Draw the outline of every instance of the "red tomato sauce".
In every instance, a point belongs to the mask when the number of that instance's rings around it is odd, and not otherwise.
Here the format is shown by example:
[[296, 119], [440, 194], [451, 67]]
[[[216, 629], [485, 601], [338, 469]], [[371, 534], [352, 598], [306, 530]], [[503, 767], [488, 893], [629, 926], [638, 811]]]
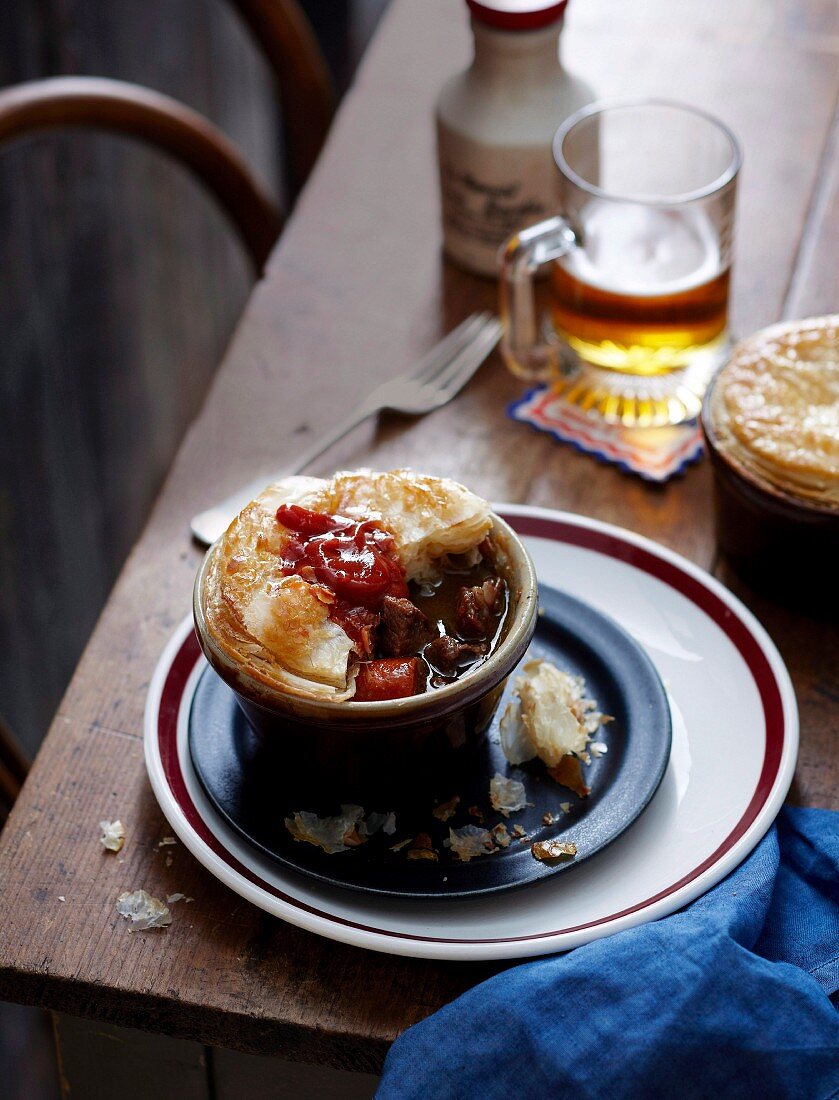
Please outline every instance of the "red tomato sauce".
[[279, 506], [276, 515], [277, 521], [293, 534], [282, 551], [282, 568], [286, 575], [296, 574], [329, 590], [336, 598], [330, 609], [330, 617], [344, 629], [355, 645], [361, 658], [372, 656], [373, 632], [378, 622], [378, 612], [386, 595], [407, 597], [408, 589], [404, 570], [398, 558], [393, 537], [377, 520], [357, 520], [316, 512], [294, 504]]

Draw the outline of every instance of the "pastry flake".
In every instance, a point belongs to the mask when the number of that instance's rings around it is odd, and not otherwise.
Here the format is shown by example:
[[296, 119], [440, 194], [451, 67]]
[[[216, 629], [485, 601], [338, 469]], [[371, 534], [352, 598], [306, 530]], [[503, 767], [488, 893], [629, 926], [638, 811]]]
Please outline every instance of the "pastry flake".
[[125, 839], [125, 829], [122, 823], [118, 820], [111, 822], [103, 819], [99, 824], [102, 834], [100, 838], [100, 842], [105, 850], [109, 851], [118, 852], [122, 849]]
[[536, 860], [542, 862], [550, 862], [567, 859], [574, 858], [578, 852], [576, 844], [569, 842], [561, 842], [554, 839], [549, 840], [536, 842], [531, 845], [531, 853]]
[[449, 827], [449, 837], [444, 841], [444, 845], [457, 855], [461, 862], [467, 862], [476, 857], [484, 855], [496, 849], [490, 832], [478, 826], [468, 825], [458, 829]]
[[506, 817], [525, 808], [527, 804], [525, 787], [522, 782], [505, 776], [500, 773], [496, 773], [491, 780], [489, 791], [492, 807]]
[[572, 754], [588, 763], [587, 747], [593, 734], [603, 725], [613, 719], [599, 711], [596, 701], [586, 695], [585, 680], [557, 668], [552, 662], [542, 659], [527, 661], [515, 685], [515, 696], [507, 706], [500, 722], [500, 737], [502, 749], [510, 763], [519, 764], [538, 756], [550, 769], [558, 766], [565, 756]]
[[117, 913], [129, 920], [129, 931], [141, 931], [167, 927], [172, 921], [170, 911], [166, 905], [143, 889], [130, 892], [124, 892], [119, 895], [115, 906]]
[[285, 818], [285, 827], [296, 841], [308, 843], [320, 848], [327, 854], [334, 854], [358, 846], [366, 841], [366, 837], [363, 833], [364, 810], [358, 805], [342, 805], [340, 814], [326, 817], [321, 817], [309, 811], [296, 811], [291, 818]]

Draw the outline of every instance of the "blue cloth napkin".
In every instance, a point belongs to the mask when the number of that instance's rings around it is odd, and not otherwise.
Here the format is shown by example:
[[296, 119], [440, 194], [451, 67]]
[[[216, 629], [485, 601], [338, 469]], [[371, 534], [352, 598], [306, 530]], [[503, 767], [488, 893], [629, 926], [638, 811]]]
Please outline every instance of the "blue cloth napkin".
[[775, 825], [748, 859], [718, 886], [677, 914], [562, 954], [516, 966], [479, 985], [403, 1034], [390, 1050], [376, 1100], [478, 1100], [564, 1097], [581, 1098], [819, 1098], [839, 1096], [839, 1012], [830, 999], [839, 987], [839, 814], [822, 810], [784, 808]]

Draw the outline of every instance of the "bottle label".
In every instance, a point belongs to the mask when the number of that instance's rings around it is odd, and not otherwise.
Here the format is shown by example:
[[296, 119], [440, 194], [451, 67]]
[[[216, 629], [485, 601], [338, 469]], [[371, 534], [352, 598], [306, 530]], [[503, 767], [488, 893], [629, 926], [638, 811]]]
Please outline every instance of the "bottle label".
[[497, 254], [501, 245], [514, 233], [556, 213], [559, 207], [559, 174], [549, 148], [542, 146], [487, 146], [439, 126], [438, 136], [445, 250], [451, 258], [472, 270], [489, 275], [497, 274]]

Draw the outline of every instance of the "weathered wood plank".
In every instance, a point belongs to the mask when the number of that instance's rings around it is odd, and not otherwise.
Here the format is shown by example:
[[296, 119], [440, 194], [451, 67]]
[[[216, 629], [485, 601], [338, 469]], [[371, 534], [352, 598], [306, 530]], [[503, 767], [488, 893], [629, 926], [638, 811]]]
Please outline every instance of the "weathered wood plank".
[[[139, 737], [60, 718], [53, 727], [54, 767], [40, 755], [31, 778], [37, 797], [19, 802], [3, 833], [3, 847], [11, 856], [3, 868], [3, 884], [14, 882], [14, 892], [4, 888], [0, 911], [14, 922], [0, 929], [0, 999], [26, 1000], [67, 1013], [166, 1032], [170, 1036], [366, 1072], [379, 1072], [388, 1047], [402, 1027], [425, 1016], [438, 999], [451, 999], [493, 969], [446, 966], [388, 957], [333, 944], [267, 916], [222, 887], [179, 845], [157, 846], [171, 832], [148, 785], [142, 763], [142, 743]], [[195, 900], [173, 904], [173, 924], [164, 931], [132, 932], [113, 907], [120, 892], [141, 888], [162, 899], [178, 891]], [[99, 843], [98, 822], [103, 818], [123, 820], [128, 835], [121, 854], [106, 853]], [[360, 1050], [357, 1037], [362, 1032], [367, 1040]], [[49, 854], [39, 847], [48, 835]], [[322, 978], [333, 971], [341, 980]]]

